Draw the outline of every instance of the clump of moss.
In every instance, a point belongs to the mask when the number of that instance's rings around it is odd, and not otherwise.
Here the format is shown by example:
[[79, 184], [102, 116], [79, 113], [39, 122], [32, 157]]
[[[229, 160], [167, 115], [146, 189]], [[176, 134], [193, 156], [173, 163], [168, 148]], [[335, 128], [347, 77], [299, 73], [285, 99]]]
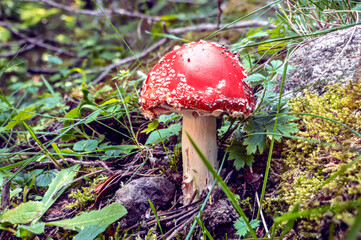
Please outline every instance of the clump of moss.
[[76, 199], [76, 203], [72, 203], [66, 206], [68, 208], [80, 208], [81, 210], [85, 209], [85, 206], [94, 201], [95, 201], [96, 197], [96, 194], [94, 194], [94, 188], [92, 187], [82, 187], [80, 191], [80, 189], [71, 190], [73, 191], [68, 196]]
[[[313, 94], [305, 92], [304, 96], [290, 100], [289, 104], [294, 112], [306, 113], [311, 115], [299, 115], [299, 132], [295, 135], [305, 140], [290, 139], [284, 142], [282, 159], [278, 160], [286, 167], [278, 172], [282, 177], [277, 199], [278, 203], [275, 209], [286, 212], [293, 208], [296, 203], [300, 201], [302, 210], [332, 204], [335, 198], [341, 201], [355, 200], [361, 196], [361, 163], [356, 163], [344, 173], [336, 178], [316, 192], [311, 193], [335, 172], [359, 155], [361, 148], [361, 139], [342, 123], [361, 133], [361, 81], [357, 82], [350, 82], [345, 88], [339, 84], [326, 87], [323, 95]], [[328, 237], [322, 229], [326, 229], [318, 223], [324, 222], [321, 215], [298, 221], [295, 231], [299, 238]], [[337, 221], [334, 234], [341, 236], [345, 233], [345, 228], [339, 226], [349, 224], [342, 221], [341, 214], [345, 215], [347, 211], [334, 213], [332, 224]], [[349, 210], [348, 214], [354, 216], [355, 213]], [[326, 118], [334, 120], [334, 121], [327, 120]], [[310, 116], [317, 115], [322, 117]]]

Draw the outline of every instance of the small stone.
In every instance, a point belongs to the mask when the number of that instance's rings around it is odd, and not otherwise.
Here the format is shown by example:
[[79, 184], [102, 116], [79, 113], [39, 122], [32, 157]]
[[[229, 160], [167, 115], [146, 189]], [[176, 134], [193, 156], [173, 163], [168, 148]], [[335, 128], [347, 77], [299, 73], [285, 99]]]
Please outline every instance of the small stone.
[[232, 229], [234, 231], [233, 224], [237, 219], [239, 217], [238, 214], [231, 203], [228, 199], [221, 199], [212, 205], [207, 207], [204, 211], [203, 214], [203, 223], [204, 221], [206, 227], [211, 233], [215, 231], [223, 232], [226, 233], [230, 233]]
[[150, 207], [148, 200], [152, 200], [151, 201], [157, 210], [158, 209], [168, 204], [169, 201], [173, 198], [175, 191], [175, 185], [170, 181], [161, 176], [157, 176], [151, 177], [140, 178], [132, 181], [127, 184], [116, 192], [116, 201], [126, 208], [128, 212], [125, 216], [124, 220], [127, 226], [131, 226], [139, 222], [145, 218], [145, 213]]

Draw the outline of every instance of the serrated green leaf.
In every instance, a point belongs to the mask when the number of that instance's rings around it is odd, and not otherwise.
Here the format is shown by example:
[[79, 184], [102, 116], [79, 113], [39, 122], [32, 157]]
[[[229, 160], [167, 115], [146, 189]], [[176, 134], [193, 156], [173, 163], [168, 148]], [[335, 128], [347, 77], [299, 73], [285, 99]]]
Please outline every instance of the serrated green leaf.
[[26, 108], [22, 111], [19, 112], [16, 116], [11, 119], [13, 120], [9, 122], [5, 127], [8, 130], [12, 129], [14, 127], [19, 123], [31, 117], [33, 112], [34, 112], [35, 106], [31, 106], [31, 107]]
[[177, 113], [172, 113], [170, 114], [165, 114], [158, 117], [158, 121], [162, 123], [167, 124], [172, 121], [176, 120], [181, 117], [181, 115]]
[[251, 75], [246, 78], [247, 79], [245, 80], [250, 82], [252, 86], [255, 86], [264, 82], [266, 79], [262, 74], [256, 73]]
[[128, 212], [123, 206], [118, 203], [113, 203], [100, 210], [96, 210], [88, 213], [84, 212], [79, 216], [77, 216], [71, 219], [64, 220], [46, 223], [46, 225], [58, 226], [67, 229], [74, 230], [79, 232], [89, 226], [93, 225], [104, 226], [108, 226], [122, 217]]
[[161, 142], [162, 140], [164, 141], [169, 140], [170, 137], [174, 135], [178, 135], [181, 130], [181, 125], [179, 124], [174, 124], [169, 127], [164, 129], [156, 130], [158, 131], [153, 131], [149, 136], [146, 142], [146, 144], [157, 144]]
[[229, 154], [228, 160], [234, 160], [234, 165], [236, 168], [238, 170], [244, 167], [246, 163], [249, 166], [251, 166], [254, 160], [254, 157], [251, 155], [247, 155], [246, 152], [247, 152], [246, 147], [239, 142], [238, 141], [234, 141], [231, 146], [227, 148], [227, 151]]
[[251, 135], [246, 138], [245, 139], [243, 143], [245, 146], [246, 144], [247, 153], [248, 155], [255, 154], [257, 151], [258, 148], [259, 153], [263, 153], [264, 150], [266, 145], [266, 135], [264, 134], [254, 134], [256, 135]]
[[96, 140], [80, 140], [74, 144], [73, 149], [75, 151], [85, 151], [87, 152], [96, 150], [96, 149], [98, 145], [98, 141]]
[[20, 205], [13, 209], [8, 210], [3, 214], [1, 219], [0, 220], [3, 223], [8, 222], [12, 224], [25, 224], [30, 222], [36, 218], [40, 216], [43, 211], [45, 205], [41, 202], [30, 201], [25, 203], [21, 203]]
[[[241, 218], [237, 219], [236, 223], [234, 223], [234, 227], [237, 231], [236, 234], [241, 237], [243, 237], [248, 233], [248, 229], [246, 224], [243, 219], [244, 218]], [[250, 224], [253, 229], [259, 226], [260, 221], [256, 219], [254, 219], [250, 221]]]

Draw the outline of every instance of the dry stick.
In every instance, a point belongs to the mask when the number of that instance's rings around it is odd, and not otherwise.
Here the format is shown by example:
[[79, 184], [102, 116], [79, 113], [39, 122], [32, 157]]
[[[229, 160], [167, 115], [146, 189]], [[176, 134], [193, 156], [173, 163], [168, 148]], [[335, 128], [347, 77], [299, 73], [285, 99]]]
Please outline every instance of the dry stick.
[[166, 240], [170, 240], [178, 233], [181, 228], [183, 228], [192, 221], [193, 221], [194, 217], [198, 214], [197, 213], [196, 211], [192, 216], [187, 219], [187, 220], [177, 227], [172, 228], [168, 233], [165, 234], [161, 237], [163, 238], [169, 234], [172, 230], [172, 234], [168, 237], [167, 236]]
[[[185, 217], [199, 210], [197, 209], [199, 208], [196, 208], [192, 210], [187, 213], [182, 212], [176, 213], [176, 214], [165, 217], [159, 219], [159, 222], [163, 222], [165, 221], [172, 220], [172, 223], [174, 219], [178, 217], [182, 217], [178, 219], [175, 221], [179, 221]], [[148, 226], [153, 224], [158, 220], [154, 219], [148, 222], [147, 223]]]
[[29, 37], [26, 35], [15, 30], [14, 29], [16, 28], [3, 21], [0, 21], [0, 25], [8, 30], [16, 36], [21, 38], [30, 44], [32, 44], [45, 49], [57, 52], [59, 54], [68, 55], [66, 56], [73, 57], [77, 57], [77, 55], [70, 52], [68, 52], [61, 48], [55, 47], [51, 45], [44, 43], [44, 41], [38, 38], [33, 38]]
[[222, 4], [222, 0], [218, 0], [217, 3], [218, 10], [219, 12], [217, 18], [217, 26], [218, 30], [221, 23], [221, 16], [223, 12], [221, 5], [222, 5], [221, 2]]
[[[103, 14], [101, 11], [97, 10], [80, 9], [76, 8], [49, 0], [24, 0], [27, 2], [41, 2], [52, 7], [54, 7], [70, 12], [78, 14], [92, 15], [95, 16], [102, 16]], [[157, 16], [151, 16], [140, 13], [134, 12], [129, 11], [124, 9], [119, 8], [117, 9], [103, 9], [104, 13], [108, 16], [113, 15], [122, 15], [124, 16], [137, 18], [150, 20], [157, 21], [161, 21], [161, 18]]]
[[[82, 14], [96, 16], [102, 16], [103, 14], [101, 11], [97, 10], [80, 9], [72, 7], [62, 4], [49, 0], [23, 0], [21, 1], [32, 2], [43, 2], [43, 3], [48, 5], [54, 7], [70, 12], [78, 14]], [[144, 14], [137, 12], [127, 10], [120, 8], [116, 9], [103, 9], [104, 13], [108, 16], [115, 15], [120, 15], [130, 17], [155, 21], [160, 22], [158, 21], [163, 21], [161, 17], [159, 16], [152, 16]], [[211, 12], [201, 17], [203, 18], [207, 18], [215, 14], [213, 13], [215, 12]]]
[[[177, 217], [180, 215], [183, 215], [185, 211], [188, 211], [185, 209], [192, 208], [198, 206], [199, 202], [199, 201], [196, 202], [182, 207], [177, 209], [170, 212], [166, 212], [158, 214], [159, 220], [160, 222], [165, 221], [162, 219], [167, 219]], [[139, 223], [137, 223], [125, 229], [124, 230], [124, 231], [128, 231], [135, 228], [139, 226]], [[152, 217], [147, 223], [148, 225], [154, 223], [155, 219], [155, 217]], [[192, 211], [194, 210], [189, 210]]]
[[[66, 161], [71, 163], [84, 165], [97, 166], [102, 164], [100, 162], [84, 161], [75, 160], [70, 158], [64, 158], [65, 160]], [[46, 165], [54, 163], [51, 161], [45, 161], [43, 162], [36, 162], [36, 165]], [[62, 159], [58, 159], [59, 164], [60, 163], [65, 161]]]
[[99, 161], [99, 164], [105, 169], [108, 174], [113, 175], [114, 173], [106, 164], [105, 162], [101, 161]]
[[[0, 54], [0, 58], [7, 58], [16, 56], [19, 52], [17, 49], [16, 51], [8, 52], [9, 53]], [[33, 44], [31, 44], [25, 47], [21, 50], [21, 53], [23, 53], [30, 50], [34, 48], [36, 46]]]

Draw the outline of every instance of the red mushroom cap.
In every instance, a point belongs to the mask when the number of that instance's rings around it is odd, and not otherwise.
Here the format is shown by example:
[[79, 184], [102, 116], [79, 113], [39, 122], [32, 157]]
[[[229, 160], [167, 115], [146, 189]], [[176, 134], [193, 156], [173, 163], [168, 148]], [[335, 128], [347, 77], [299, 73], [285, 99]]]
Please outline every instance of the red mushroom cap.
[[142, 111], [145, 116], [151, 119], [161, 114], [171, 112], [180, 112], [186, 109], [190, 109], [195, 111], [202, 115], [213, 115], [217, 117], [224, 113], [228, 114], [234, 117], [247, 117], [253, 112], [255, 105], [255, 99], [250, 84], [244, 80], [246, 77], [246, 73], [237, 57], [224, 47], [214, 43], [201, 41], [183, 45], [165, 55], [151, 70], [141, 92], [140, 102]]

